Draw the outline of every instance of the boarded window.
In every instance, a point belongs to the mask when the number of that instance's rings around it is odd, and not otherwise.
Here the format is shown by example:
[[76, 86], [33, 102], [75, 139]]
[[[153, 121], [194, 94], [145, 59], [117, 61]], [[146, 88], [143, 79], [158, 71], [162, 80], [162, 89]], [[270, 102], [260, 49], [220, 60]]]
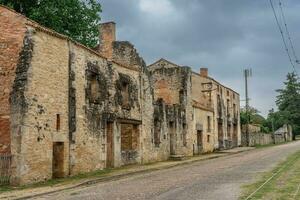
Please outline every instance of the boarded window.
[[121, 150], [124, 151], [136, 150], [138, 149], [139, 137], [139, 132], [138, 125], [126, 124], [121, 124]]

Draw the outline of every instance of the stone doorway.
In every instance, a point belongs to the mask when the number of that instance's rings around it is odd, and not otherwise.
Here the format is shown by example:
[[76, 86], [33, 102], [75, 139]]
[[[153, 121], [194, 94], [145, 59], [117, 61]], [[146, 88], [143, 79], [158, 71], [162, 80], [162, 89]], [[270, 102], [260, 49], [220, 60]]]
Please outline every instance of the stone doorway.
[[237, 129], [237, 125], [234, 125], [233, 128], [233, 147], [237, 147], [238, 145]]
[[203, 149], [203, 132], [199, 130], [197, 130], [197, 153], [200, 154], [202, 153]]
[[107, 168], [111, 168], [114, 167], [114, 142], [113, 127], [113, 123], [109, 122], [106, 127], [107, 141], [106, 158], [106, 166]]
[[170, 142], [170, 155], [175, 155], [176, 153], [176, 135], [174, 127], [174, 123], [173, 122], [169, 122], [169, 126]]
[[224, 144], [223, 139], [224, 141], [223, 128], [223, 124], [222, 123], [218, 123], [218, 137], [219, 147], [220, 149], [224, 148]]
[[52, 167], [52, 174], [53, 178], [59, 178], [64, 177], [64, 143], [62, 142], [54, 142], [53, 145], [53, 150]]

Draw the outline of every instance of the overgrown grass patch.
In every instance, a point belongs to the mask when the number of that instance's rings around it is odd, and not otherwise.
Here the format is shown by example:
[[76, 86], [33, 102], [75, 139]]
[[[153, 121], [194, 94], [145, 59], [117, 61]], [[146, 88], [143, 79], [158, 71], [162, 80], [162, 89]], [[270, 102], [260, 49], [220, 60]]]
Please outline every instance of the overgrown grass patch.
[[[300, 182], [300, 150], [298, 152], [288, 157], [285, 161], [281, 163], [277, 166], [272, 171], [264, 173], [260, 179], [257, 182], [243, 187], [243, 193], [239, 199], [247, 199], [250, 194], [254, 194], [248, 199], [255, 200], [265, 200], [269, 199], [284, 200], [300, 199], [300, 191], [298, 191]], [[255, 192], [261, 185], [263, 187], [256, 192]], [[273, 176], [273, 178], [266, 183], [267, 180]], [[265, 183], [264, 187], [262, 185]]]

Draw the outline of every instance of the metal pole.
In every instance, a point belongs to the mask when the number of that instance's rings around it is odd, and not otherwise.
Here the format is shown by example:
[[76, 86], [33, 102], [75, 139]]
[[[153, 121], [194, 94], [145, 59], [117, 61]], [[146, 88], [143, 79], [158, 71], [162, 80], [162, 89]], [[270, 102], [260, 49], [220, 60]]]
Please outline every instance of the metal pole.
[[250, 74], [248, 69], [246, 69], [244, 70], [245, 80], [245, 90], [246, 106], [246, 138], [247, 146], [249, 146], [250, 145], [249, 130], [250, 117], [249, 112], [249, 105], [248, 88], [248, 77]]

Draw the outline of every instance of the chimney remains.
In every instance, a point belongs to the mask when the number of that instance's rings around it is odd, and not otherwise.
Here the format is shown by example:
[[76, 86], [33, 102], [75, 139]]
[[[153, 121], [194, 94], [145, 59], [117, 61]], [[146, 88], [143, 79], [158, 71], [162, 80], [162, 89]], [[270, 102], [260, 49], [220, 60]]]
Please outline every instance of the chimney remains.
[[208, 76], [208, 68], [200, 68], [200, 75], [206, 77]]
[[113, 43], [116, 39], [116, 31], [115, 22], [108, 22], [100, 24], [99, 31], [99, 45], [98, 49], [101, 54], [107, 58], [111, 60], [112, 59], [113, 51]]

